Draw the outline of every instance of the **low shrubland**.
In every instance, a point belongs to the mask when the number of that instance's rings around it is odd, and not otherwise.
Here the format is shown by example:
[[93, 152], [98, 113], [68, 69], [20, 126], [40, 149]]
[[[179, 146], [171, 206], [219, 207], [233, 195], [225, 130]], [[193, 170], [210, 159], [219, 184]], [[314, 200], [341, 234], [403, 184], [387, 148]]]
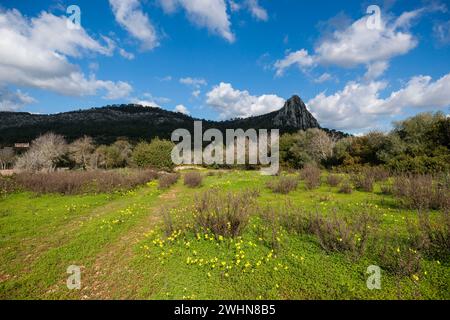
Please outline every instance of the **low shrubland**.
[[432, 175], [402, 175], [394, 178], [393, 191], [394, 194], [404, 206], [414, 209], [422, 210], [433, 209], [450, 210], [450, 188], [448, 184], [437, 179], [433, 179]]
[[94, 193], [103, 193], [121, 190], [131, 189], [155, 179], [157, 176], [157, 172], [150, 170], [114, 170], [110, 171], [95, 170], [91, 171], [66, 171], [42, 173], [37, 173], [25, 172], [16, 174], [13, 178], [18, 187], [22, 189], [40, 194], [48, 193], [71, 194]]

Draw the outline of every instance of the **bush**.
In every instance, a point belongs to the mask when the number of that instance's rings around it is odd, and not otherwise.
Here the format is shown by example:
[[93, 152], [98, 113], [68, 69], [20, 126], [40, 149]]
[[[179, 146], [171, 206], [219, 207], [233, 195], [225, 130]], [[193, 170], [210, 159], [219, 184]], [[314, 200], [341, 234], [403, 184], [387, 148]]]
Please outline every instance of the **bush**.
[[203, 178], [201, 174], [198, 172], [194, 172], [196, 171], [192, 172], [187, 172], [184, 176], [184, 184], [192, 188], [199, 187], [202, 183]]
[[448, 212], [444, 212], [437, 217], [433, 222], [430, 218], [430, 214], [426, 212], [419, 212], [418, 224], [413, 224], [410, 220], [408, 225], [409, 237], [412, 242], [412, 246], [418, 250], [422, 251], [427, 257], [434, 259], [439, 259], [445, 261], [450, 261], [450, 215]]
[[292, 206], [290, 203], [286, 203], [284, 206], [280, 206], [279, 210], [277, 214], [279, 218], [280, 224], [286, 231], [300, 235], [303, 234], [313, 234], [314, 232], [312, 225], [312, 221], [313, 221], [311, 213], [307, 213], [303, 210], [301, 208]]
[[342, 177], [337, 175], [331, 174], [327, 176], [327, 182], [331, 187], [335, 187], [337, 186], [341, 183], [342, 179]]
[[378, 262], [381, 268], [397, 276], [410, 276], [420, 271], [421, 256], [420, 252], [412, 248], [406, 243], [395, 235], [393, 236], [386, 236], [383, 241], [383, 245], [378, 254]]
[[164, 189], [168, 188], [173, 185], [177, 182], [179, 178], [179, 174], [177, 173], [163, 173], [165, 174], [161, 174], [158, 180], [158, 185], [159, 189]]
[[2, 197], [6, 195], [17, 191], [18, 187], [13, 177], [6, 177], [0, 176], [0, 197]]
[[350, 194], [354, 191], [353, 190], [351, 183], [347, 180], [346, 179], [343, 183], [342, 181], [339, 191], [340, 193], [349, 194]]
[[365, 173], [361, 173], [363, 174], [354, 174], [350, 177], [354, 185], [357, 189], [361, 189], [367, 192], [371, 192], [373, 191], [373, 187], [375, 180], [373, 176], [369, 174]]
[[321, 173], [320, 169], [316, 166], [312, 164], [308, 164], [306, 165], [305, 165], [301, 172], [301, 178], [306, 181], [305, 182], [306, 188], [310, 190], [316, 188], [320, 186], [320, 181]]
[[146, 183], [156, 178], [158, 173], [150, 170], [137, 170], [135, 171], [69, 171], [45, 173], [19, 173], [14, 178], [18, 185], [26, 190], [41, 194], [46, 193], [74, 194], [91, 193], [101, 193], [110, 192], [118, 190], [127, 190]]
[[276, 193], [287, 194], [296, 189], [298, 185], [298, 178], [294, 177], [284, 176], [274, 180], [268, 181], [267, 183], [267, 187]]
[[337, 251], [338, 252], [350, 252], [354, 257], [358, 257], [364, 254], [369, 236], [369, 230], [371, 230], [377, 222], [367, 213], [352, 215], [352, 220], [350, 220], [345, 217], [339, 217], [335, 214], [331, 217], [324, 217], [317, 215], [312, 222], [312, 227], [316, 236], [318, 237], [319, 242], [323, 249], [329, 252]]
[[205, 192], [196, 199], [194, 217], [196, 228], [203, 231], [208, 230], [217, 236], [234, 237], [241, 235], [248, 222], [250, 214], [253, 212], [255, 203], [253, 193], [246, 191], [238, 194], [232, 193], [221, 194], [218, 189], [212, 189]]
[[171, 170], [174, 168], [174, 164], [171, 158], [171, 153], [174, 145], [171, 141], [163, 140], [156, 138], [149, 143], [142, 142], [137, 145], [133, 151], [132, 158], [135, 164], [140, 167], [147, 168], [154, 168], [164, 170]]
[[395, 177], [393, 192], [407, 207], [420, 210], [433, 209], [440, 210], [438, 209], [446, 210], [450, 209], [450, 188], [445, 184], [439, 183], [435, 183], [432, 176], [428, 175], [413, 175]]
[[381, 193], [385, 195], [389, 195], [393, 193], [393, 189], [392, 185], [388, 184], [383, 184], [379, 187], [381, 188]]

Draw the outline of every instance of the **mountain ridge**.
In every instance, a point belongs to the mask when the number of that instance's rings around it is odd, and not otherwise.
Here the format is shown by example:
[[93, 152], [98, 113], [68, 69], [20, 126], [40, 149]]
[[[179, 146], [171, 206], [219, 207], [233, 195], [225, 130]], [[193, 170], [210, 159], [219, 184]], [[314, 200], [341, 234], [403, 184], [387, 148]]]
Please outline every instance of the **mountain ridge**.
[[[170, 139], [170, 135], [175, 129], [182, 128], [192, 130], [194, 121], [203, 121], [203, 129], [216, 128], [220, 130], [231, 129], [279, 129], [281, 133], [293, 132], [313, 128], [321, 128], [317, 121], [309, 111], [300, 97], [295, 95], [287, 100], [281, 109], [262, 115], [245, 118], [240, 118], [222, 121], [215, 121], [196, 118], [177, 112], [168, 111], [157, 107], [146, 107], [136, 104], [109, 105], [102, 107], [64, 112], [55, 114], [33, 114], [25, 112], [0, 112], [0, 145], [9, 145], [19, 142], [28, 142], [46, 132], [51, 131], [65, 136], [67, 140], [72, 141], [84, 135], [92, 136], [97, 143], [110, 143], [121, 137], [126, 137], [131, 140], [138, 141], [144, 139], [150, 139], [157, 136], [161, 138]], [[322, 128], [331, 134], [342, 136], [346, 134], [336, 131]]]

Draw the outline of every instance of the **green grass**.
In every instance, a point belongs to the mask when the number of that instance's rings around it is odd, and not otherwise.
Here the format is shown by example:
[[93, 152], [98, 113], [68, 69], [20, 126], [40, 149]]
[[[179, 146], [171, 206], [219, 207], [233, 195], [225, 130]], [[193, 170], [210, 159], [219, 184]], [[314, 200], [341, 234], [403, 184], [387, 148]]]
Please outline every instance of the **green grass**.
[[[406, 219], [416, 219], [416, 213], [399, 207], [395, 199], [381, 194], [377, 185], [373, 193], [355, 191], [351, 194], [339, 194], [337, 188], [330, 188], [324, 181], [319, 189], [307, 191], [302, 182], [296, 190], [286, 195], [275, 194], [264, 186], [271, 177], [260, 176], [258, 171], [236, 171], [204, 178], [202, 187], [193, 189], [183, 186], [181, 180], [168, 190], [158, 190], [155, 182], [126, 193], [73, 196], [48, 195], [38, 196], [27, 193], [11, 194], [0, 200], [0, 299], [93, 299], [97, 298], [134, 299], [450, 299], [450, 262], [423, 258], [420, 272], [412, 276], [399, 277], [382, 270], [382, 290], [370, 290], [366, 288], [367, 266], [379, 263], [370, 251], [356, 261], [344, 253], [326, 253], [313, 235], [296, 235], [283, 231], [279, 236], [280, 248], [273, 251], [257, 232], [262, 223], [256, 215], [251, 218], [249, 224], [240, 238], [230, 239], [214, 237], [210, 232], [195, 233], [187, 229], [168, 237], [163, 232], [162, 208], [171, 207], [175, 222], [190, 222], [192, 204], [196, 194], [212, 187], [225, 191], [238, 192], [245, 188], [258, 188], [262, 193], [257, 200], [260, 206], [278, 206], [288, 201], [309, 211], [327, 214], [337, 207], [339, 214], [349, 215], [367, 210], [381, 220], [381, 230], [386, 233], [395, 231], [400, 238], [406, 234]], [[68, 290], [66, 286], [66, 268], [70, 265], [79, 265], [82, 269], [82, 290]]]

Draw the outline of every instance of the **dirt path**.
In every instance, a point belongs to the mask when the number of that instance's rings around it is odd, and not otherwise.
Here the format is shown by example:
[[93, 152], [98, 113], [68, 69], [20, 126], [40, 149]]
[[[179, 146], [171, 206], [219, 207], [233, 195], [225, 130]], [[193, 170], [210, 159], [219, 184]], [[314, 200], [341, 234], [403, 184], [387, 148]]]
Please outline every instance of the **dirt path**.
[[[18, 260], [17, 264], [25, 266], [19, 273], [22, 273], [30, 272], [34, 262], [38, 260], [44, 253], [52, 248], [64, 245], [72, 239], [69, 235], [74, 234], [83, 227], [84, 224], [108, 214], [108, 213], [124, 209], [130, 205], [135, 197], [127, 198], [120, 197], [105, 204], [93, 208], [93, 210], [74, 219], [67, 222], [59, 227], [47, 237], [34, 237], [22, 240], [21, 243], [21, 249], [27, 252], [22, 260]], [[147, 192], [146, 188], [138, 191], [140, 195], [145, 194]]]
[[134, 256], [134, 251], [135, 245], [145, 238], [145, 234], [149, 232], [161, 219], [160, 213], [162, 208], [169, 205], [174, 205], [177, 201], [177, 194], [180, 192], [179, 187], [175, 186], [167, 192], [159, 196], [160, 201], [154, 206], [149, 208], [149, 214], [142, 219], [133, 227], [124, 234], [116, 241], [107, 246], [98, 254], [92, 267], [85, 269], [83, 273], [83, 286], [80, 295], [80, 299], [112, 299], [120, 295], [120, 298], [124, 299], [133, 297], [135, 292], [139, 288], [139, 283], [129, 281], [132, 270], [130, 264]]

